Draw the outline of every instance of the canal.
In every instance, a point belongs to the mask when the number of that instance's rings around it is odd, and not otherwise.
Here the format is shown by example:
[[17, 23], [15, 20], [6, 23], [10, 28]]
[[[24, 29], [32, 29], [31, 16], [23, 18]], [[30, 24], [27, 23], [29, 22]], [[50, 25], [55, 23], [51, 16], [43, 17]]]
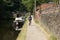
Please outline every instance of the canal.
[[[0, 40], [16, 40], [16, 39], [18, 35], [21, 30], [19, 31], [14, 30], [14, 28], [12, 26], [12, 20], [0, 20]], [[25, 22], [22, 23], [21, 21], [20, 26], [21, 27], [22, 27], [24, 23]]]

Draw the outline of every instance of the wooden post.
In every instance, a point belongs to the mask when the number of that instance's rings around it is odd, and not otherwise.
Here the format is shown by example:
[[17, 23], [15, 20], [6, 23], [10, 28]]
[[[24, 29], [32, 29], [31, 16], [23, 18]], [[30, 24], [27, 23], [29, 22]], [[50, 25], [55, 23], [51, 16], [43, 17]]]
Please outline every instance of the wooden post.
[[36, 11], [36, 0], [34, 0], [34, 17], [35, 19]]

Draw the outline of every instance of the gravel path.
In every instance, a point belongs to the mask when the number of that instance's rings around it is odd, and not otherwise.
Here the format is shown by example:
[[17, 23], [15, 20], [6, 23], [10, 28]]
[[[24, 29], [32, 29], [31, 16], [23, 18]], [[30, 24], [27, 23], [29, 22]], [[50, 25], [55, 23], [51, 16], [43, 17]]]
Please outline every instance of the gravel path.
[[32, 18], [32, 22], [30, 26], [28, 25], [26, 37], [26, 40], [48, 40], [45, 34], [41, 29], [37, 28], [37, 26], [34, 22]]

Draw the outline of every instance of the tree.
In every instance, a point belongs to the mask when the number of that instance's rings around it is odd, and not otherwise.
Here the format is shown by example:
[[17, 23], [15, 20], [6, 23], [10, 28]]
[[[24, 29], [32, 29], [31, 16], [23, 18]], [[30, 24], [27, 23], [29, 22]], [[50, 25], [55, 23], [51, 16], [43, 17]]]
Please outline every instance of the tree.
[[[22, 0], [22, 4], [25, 5], [25, 6], [29, 12], [30, 11], [34, 8], [34, 2], [35, 0]], [[36, 4], [37, 4], [36, 7], [39, 3], [39, 5], [43, 3], [46, 3], [50, 0], [36, 0]]]
[[34, 4], [34, 0], [22, 0], [22, 4], [25, 5], [26, 9], [27, 7], [27, 11], [31, 11], [33, 8]]
[[59, 4], [59, 0], [54, 0], [52, 1], [56, 4]]
[[[23, 4], [21, 4], [21, 0], [0, 0], [0, 21], [1, 23], [0, 24], [3, 24], [4, 25], [4, 22], [3, 21], [6, 21], [6, 23], [8, 22], [9, 23], [11, 21], [12, 22], [13, 21], [12, 18], [13, 18], [13, 14], [12, 14], [12, 11], [24, 11], [25, 10], [25, 6]], [[5, 26], [3, 26], [4, 28]], [[8, 25], [8, 24], [7, 24]], [[0, 26], [1, 26], [1, 25]]]

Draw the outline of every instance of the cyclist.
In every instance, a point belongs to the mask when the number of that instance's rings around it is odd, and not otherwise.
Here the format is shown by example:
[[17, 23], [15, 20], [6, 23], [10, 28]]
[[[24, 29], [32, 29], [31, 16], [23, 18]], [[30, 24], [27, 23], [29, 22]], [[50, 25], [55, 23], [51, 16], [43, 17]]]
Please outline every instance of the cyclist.
[[29, 25], [31, 25], [31, 22], [32, 18], [30, 14], [29, 19]]

